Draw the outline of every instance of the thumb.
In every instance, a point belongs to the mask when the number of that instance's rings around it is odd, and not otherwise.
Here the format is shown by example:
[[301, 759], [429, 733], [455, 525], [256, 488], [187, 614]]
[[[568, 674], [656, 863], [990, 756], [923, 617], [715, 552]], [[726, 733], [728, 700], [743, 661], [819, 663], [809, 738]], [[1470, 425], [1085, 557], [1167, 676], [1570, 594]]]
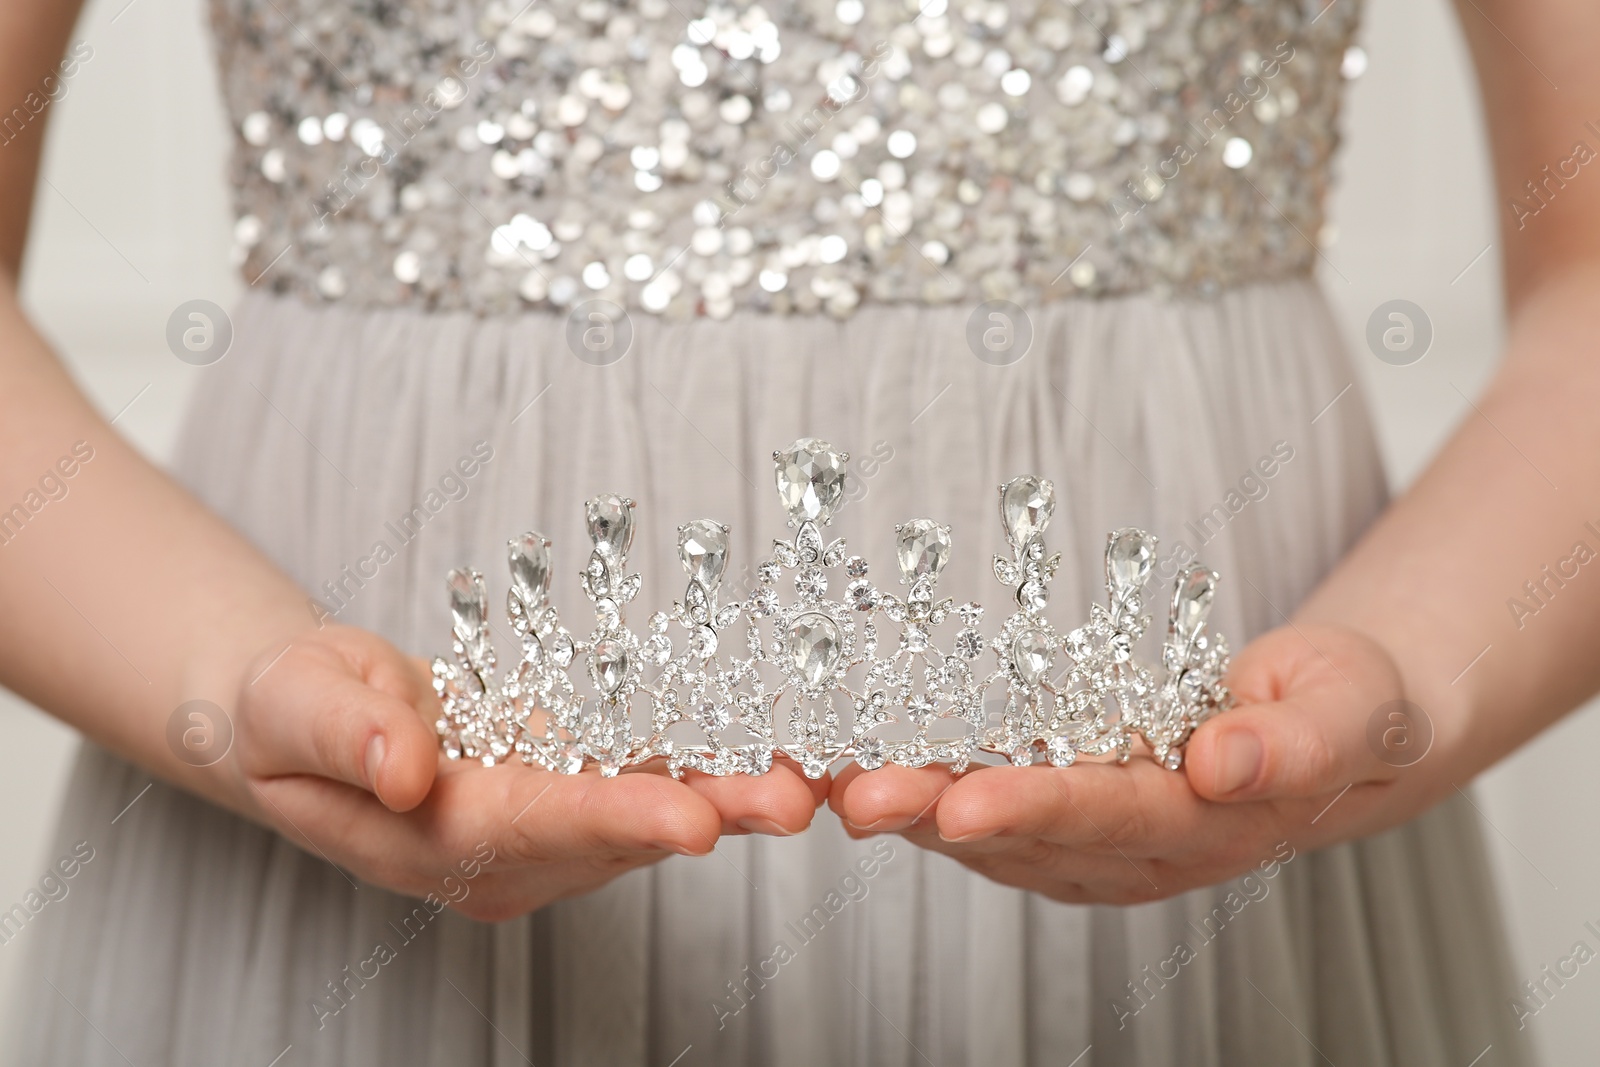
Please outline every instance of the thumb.
[[249, 740], [241, 752], [247, 773], [260, 779], [305, 773], [340, 781], [372, 792], [392, 811], [408, 811], [420, 803], [430, 790], [438, 766], [437, 740], [416, 703], [426, 688], [415, 676], [415, 667], [382, 639], [358, 630], [326, 631], [291, 647], [277, 664], [247, 688], [240, 705], [241, 733]]
[[1340, 713], [1345, 709], [1303, 699], [1287, 699], [1232, 709], [1202, 725], [1188, 743], [1184, 760], [1190, 785], [1199, 796], [1218, 801], [1248, 801], [1281, 798], [1310, 798], [1338, 791], [1355, 782], [1383, 780], [1393, 776], [1394, 768], [1377, 758], [1367, 741], [1365, 716]]

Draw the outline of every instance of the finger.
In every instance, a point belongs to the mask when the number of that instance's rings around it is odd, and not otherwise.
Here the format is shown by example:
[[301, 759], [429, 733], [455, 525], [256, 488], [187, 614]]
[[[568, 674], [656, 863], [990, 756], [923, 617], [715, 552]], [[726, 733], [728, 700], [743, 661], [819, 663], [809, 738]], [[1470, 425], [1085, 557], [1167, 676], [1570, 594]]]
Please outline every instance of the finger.
[[[694, 856], [706, 855], [714, 848], [721, 831], [721, 815], [711, 802], [683, 783], [651, 774], [626, 774], [607, 780], [595, 771], [567, 776], [512, 765], [441, 778], [424, 807], [436, 806], [444, 815], [466, 822], [444, 830], [445, 839], [461, 839], [464, 833], [489, 842], [511, 863], [542, 862], [621, 851], [662, 851]], [[498, 798], [482, 795], [498, 789]]]
[[[758, 833], [776, 836], [790, 836], [807, 829], [817, 808], [817, 793], [795, 764], [787, 760], [775, 760], [771, 770], [759, 776], [740, 775], [718, 776], [689, 772], [683, 781], [696, 793], [710, 802], [720, 813], [723, 833]], [[828, 783], [819, 782], [824, 794]]]
[[431, 787], [438, 762], [437, 739], [415, 702], [418, 685], [408, 661], [379, 638], [353, 629], [335, 633], [325, 632], [311, 641], [291, 646], [272, 667], [248, 686], [241, 704], [241, 728], [249, 737], [243, 749], [246, 772], [258, 777], [312, 774], [358, 786], [375, 794], [392, 811], [408, 811], [420, 803]]
[[1186, 777], [1194, 792], [1207, 799], [1232, 802], [1284, 798], [1307, 799], [1343, 789], [1353, 783], [1384, 781], [1392, 777], [1395, 769], [1379, 759], [1367, 740], [1367, 715], [1351, 714], [1344, 694], [1312, 695], [1235, 708], [1201, 726], [1190, 740], [1185, 753]]
[[956, 781], [947, 767], [935, 765], [914, 769], [891, 764], [877, 770], [865, 773], [858, 768], [848, 768], [839, 775], [830, 796], [830, 805], [850, 829], [863, 832], [897, 832], [909, 828], [920, 819], [929, 818], [940, 797]]
[[1037, 838], [1065, 847], [1095, 851], [1125, 850], [1135, 854], [1153, 854], [1176, 848], [1193, 848], [1209, 828], [1202, 825], [1206, 807], [1182, 778], [1146, 760], [1123, 765], [1085, 763], [1069, 768], [987, 767], [966, 776], [938, 801], [937, 830], [944, 840], [961, 843], [996, 838]]

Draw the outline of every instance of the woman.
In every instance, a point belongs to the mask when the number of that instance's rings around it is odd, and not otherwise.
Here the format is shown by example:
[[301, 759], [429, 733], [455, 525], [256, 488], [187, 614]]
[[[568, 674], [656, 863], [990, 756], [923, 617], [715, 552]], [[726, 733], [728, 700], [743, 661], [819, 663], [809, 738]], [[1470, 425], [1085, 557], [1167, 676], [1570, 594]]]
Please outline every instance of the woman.
[[[1581, 528], [1596, 469], [1585, 307], [1600, 195], [1573, 181], [1556, 202], [1568, 222], [1506, 237], [1511, 336], [1504, 370], [1424, 478], [1388, 507], [1369, 428], [1312, 271], [1337, 117], [1338, 75], [1357, 4], [1105, 5], [809, 3], [684, 9], [668, 1], [379, 6], [219, 0], [213, 13], [230, 114], [244, 279], [231, 351], [206, 373], [171, 481], [124, 446], [69, 383], [4, 289], [4, 500], [77, 456], [71, 504], [30, 516], [5, 548], [0, 679], [88, 735], [62, 818], [60, 853], [83, 856], [61, 914], [41, 916], [17, 1032], [22, 1063], [718, 1062], [1241, 1064], [1526, 1062], [1467, 780], [1595, 690], [1596, 591], [1576, 583], [1550, 602], [1546, 642], [1504, 642], [1504, 597]], [[1226, 577], [1216, 623], [1244, 646], [1230, 678], [1240, 705], [1196, 734], [1181, 775], [1154, 765], [852, 771], [815, 783], [784, 764], [758, 779], [570, 776], [442, 761], [423, 656], [445, 639], [439, 580], [448, 566], [496, 559], [506, 535], [537, 525], [576, 570], [583, 498], [620, 490], [640, 502], [635, 559], [656, 605], [675, 593], [670, 528], [700, 514], [729, 521], [744, 562], [778, 529], [760, 456], [808, 433], [874, 458], [842, 523], [863, 555], [886, 560], [892, 522], [929, 513], [956, 529], [948, 592], [995, 601], [984, 575], [995, 481], [1034, 469], [1059, 483], [1060, 610], [1098, 598], [1097, 547], [1106, 530], [1137, 523], [1166, 537], [1166, 568], [1197, 551]], [[1502, 186], [1509, 194], [1570, 148], [1600, 87], [1580, 48], [1600, 16], [1573, 2], [1469, 4]], [[71, 7], [27, 3], [4, 13], [3, 98], [22, 98], [66, 49]], [[19, 271], [42, 123], [0, 152], [0, 247], [9, 282]], [[1392, 728], [1432, 731], [1421, 760], [1380, 742]], [[228, 735], [197, 755], [183, 737], [196, 724]], [[583, 604], [559, 579], [554, 596], [570, 619]]]

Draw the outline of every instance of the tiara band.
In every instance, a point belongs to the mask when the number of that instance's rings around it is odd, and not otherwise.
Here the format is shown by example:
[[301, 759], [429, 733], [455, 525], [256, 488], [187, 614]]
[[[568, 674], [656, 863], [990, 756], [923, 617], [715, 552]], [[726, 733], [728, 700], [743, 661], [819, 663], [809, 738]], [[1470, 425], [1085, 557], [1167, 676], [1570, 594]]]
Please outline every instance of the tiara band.
[[[839, 759], [852, 758], [864, 768], [945, 764], [960, 774], [978, 753], [997, 754], [1022, 767], [1041, 757], [1064, 767], [1087, 755], [1129, 760], [1137, 737], [1167, 769], [1181, 768], [1184, 744], [1197, 725], [1229, 706], [1226, 639], [1206, 631], [1219, 576], [1196, 563], [1176, 578], [1159, 667], [1140, 664], [1134, 647], [1151, 624], [1142, 599], [1156, 558], [1157, 538], [1135, 527], [1110, 533], [1105, 553], [1106, 604], [1091, 604], [1088, 622], [1063, 633], [1045, 615], [1061, 554], [1046, 554], [1044, 535], [1056, 507], [1054, 484], [1038, 475], [1013, 478], [999, 489], [1000, 517], [1010, 552], [993, 557], [993, 575], [1012, 592], [1013, 610], [992, 638], [982, 631], [983, 607], [938, 596], [938, 580], [953, 551], [949, 527], [924, 517], [896, 525], [895, 551], [902, 596], [872, 582], [867, 561], [823, 534], [846, 497], [849, 454], [806, 437], [773, 454], [777, 492], [796, 533], [756, 567], [756, 587], [743, 599], [723, 599], [730, 528], [710, 519], [678, 527], [678, 555], [688, 581], [681, 601], [649, 617], [645, 634], [630, 629], [624, 615], [643, 582], [627, 565], [634, 532], [634, 501], [615, 495], [599, 495], [584, 504], [592, 551], [579, 581], [594, 610], [594, 626], [584, 638], [566, 629], [549, 599], [552, 542], [537, 531], [510, 540], [507, 617], [522, 646], [516, 662], [500, 673], [491, 634], [485, 581], [475, 569], [449, 573], [453, 654], [433, 660], [433, 685], [442, 707], [436, 726], [445, 754], [493, 765], [515, 757], [559, 773], [576, 773], [594, 763], [606, 777], [659, 757], [672, 773], [762, 774], [783, 754], [816, 779]], [[827, 596], [842, 571], [843, 597]], [[590, 693], [580, 693], [573, 676], [586, 677]]]

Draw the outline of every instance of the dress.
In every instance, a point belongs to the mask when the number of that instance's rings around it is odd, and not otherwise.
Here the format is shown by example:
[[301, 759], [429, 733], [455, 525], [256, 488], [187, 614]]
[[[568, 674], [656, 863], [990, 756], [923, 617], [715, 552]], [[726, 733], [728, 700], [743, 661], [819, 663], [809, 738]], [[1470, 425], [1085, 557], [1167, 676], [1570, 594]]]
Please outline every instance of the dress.
[[[764, 457], [797, 436], [820, 435], [853, 452], [857, 489], [838, 522], [869, 559], [890, 559], [893, 523], [923, 513], [951, 523], [957, 548], [941, 585], [951, 596], [993, 599], [994, 485], [1017, 472], [1054, 477], [1062, 501], [1050, 534], [1065, 559], [1054, 602], [1075, 613], [1098, 597], [1104, 531], [1136, 524], [1163, 536], [1168, 561], [1193, 550], [1225, 577], [1214, 620], [1237, 644], [1279, 623], [1384, 506], [1384, 483], [1355, 375], [1311, 274], [1337, 126], [1340, 62], [1356, 25], [1357, 0], [970, 1], [806, 0], [721, 4], [695, 0], [399, 0], [214, 0], [213, 15], [231, 117], [244, 296], [228, 357], [207, 370], [178, 453], [177, 474], [346, 622], [373, 628], [418, 655], [445, 648], [444, 571], [470, 562], [497, 576], [506, 536], [536, 526], [556, 542], [556, 603], [581, 618], [582, 500], [604, 490], [637, 499], [645, 610], [677, 595], [672, 529], [702, 514], [731, 524], [735, 572], [782, 530]], [[1492, 1043], [1495, 1064], [1529, 1062], [1509, 1009], [1509, 963], [1478, 825], [1462, 798], [1382, 836], [1288, 859], [1258, 877], [1135, 908], [1065, 906], [997, 885], [892, 837], [852, 843], [826, 813], [795, 839], [728, 838], [711, 858], [671, 860], [588, 895], [494, 927], [445, 912], [412, 938], [396, 931], [412, 904], [159, 782], [113, 825], [148, 776], [86, 745], [62, 814], [61, 841], [91, 840], [98, 855], [31, 936], [34, 972], [13, 1031], [20, 1064], [444, 1064], [1299, 1065], [1466, 1065]], [[375, 979], [349, 979], [384, 939], [397, 950]], [[776, 979], [748, 982], [781, 940], [794, 950]], [[830, 891], [843, 903], [796, 936]]]

